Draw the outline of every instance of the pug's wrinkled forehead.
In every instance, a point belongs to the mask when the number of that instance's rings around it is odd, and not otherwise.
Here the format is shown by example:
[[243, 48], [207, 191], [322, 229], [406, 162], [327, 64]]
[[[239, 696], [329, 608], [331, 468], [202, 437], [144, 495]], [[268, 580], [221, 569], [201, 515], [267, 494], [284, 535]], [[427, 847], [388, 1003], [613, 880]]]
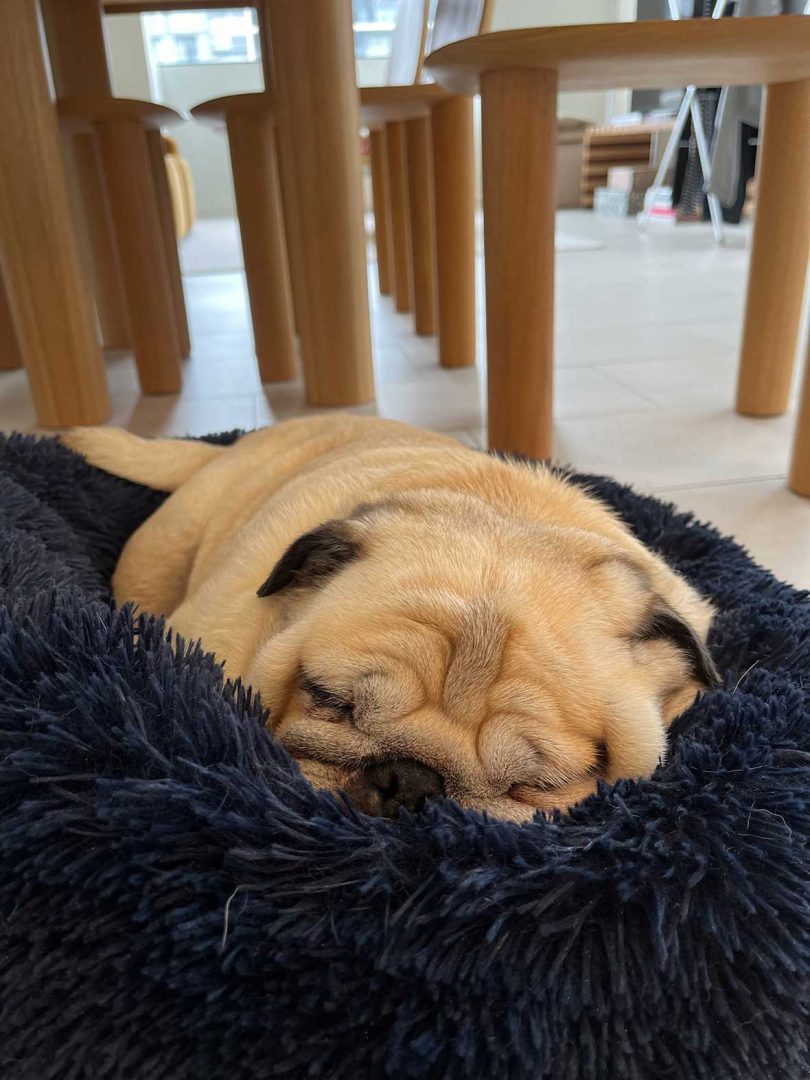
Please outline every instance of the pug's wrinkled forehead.
[[[358, 507], [350, 517], [323, 522], [292, 542], [257, 592], [289, 608], [285, 632], [272, 648], [288, 652], [286, 668], [275, 667], [273, 677], [285, 683], [272, 726], [315, 784], [352, 791], [354, 800], [366, 808], [395, 805], [394, 788], [416, 805], [426, 790], [446, 793], [466, 804], [521, 821], [534, 809], [569, 805], [593, 789], [597, 776], [614, 778], [651, 772], [662, 752], [664, 698], [716, 684], [716, 672], [700, 636], [656, 590], [649, 567], [608, 543], [584, 542], [575, 530], [537, 536], [537, 548], [547, 556], [503, 576], [477, 574], [474, 559], [459, 560], [459, 552], [476, 549], [492, 561], [491, 538], [508, 536], [507, 527], [493, 534], [490, 507], [483, 508], [488, 529], [473, 536], [477, 507], [465, 505], [462, 526], [452, 506], [452, 524], [441, 534], [440, 507], [411, 497]], [[380, 543], [380, 525], [403, 513], [411, 518], [410, 547], [403, 547], [403, 530], [386, 528], [387, 543]], [[636, 694], [614, 692], [612, 663], [601, 650], [625, 664], [621, 678], [636, 686]], [[346, 574], [344, 588], [329, 588]], [[514, 543], [526, 539], [523, 524]], [[440, 541], [454, 527], [449, 545]], [[401, 563], [413, 558], [413, 573]]]

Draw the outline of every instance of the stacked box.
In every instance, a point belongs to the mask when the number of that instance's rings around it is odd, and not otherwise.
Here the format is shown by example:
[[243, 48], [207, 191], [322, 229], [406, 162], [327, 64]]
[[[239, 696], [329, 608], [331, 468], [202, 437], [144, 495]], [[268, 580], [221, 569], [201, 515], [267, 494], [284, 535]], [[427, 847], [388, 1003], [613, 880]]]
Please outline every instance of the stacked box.
[[644, 192], [630, 192], [618, 191], [605, 187], [600, 187], [595, 190], [594, 195], [593, 207], [596, 213], [602, 216], [614, 218], [624, 218], [638, 213], [643, 209]]

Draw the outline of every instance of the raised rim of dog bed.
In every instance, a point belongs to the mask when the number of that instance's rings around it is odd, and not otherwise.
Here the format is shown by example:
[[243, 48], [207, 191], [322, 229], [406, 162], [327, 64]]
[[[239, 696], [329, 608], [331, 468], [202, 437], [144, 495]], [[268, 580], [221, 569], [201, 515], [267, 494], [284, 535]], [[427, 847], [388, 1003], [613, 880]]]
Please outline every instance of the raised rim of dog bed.
[[793, 1078], [807, 1075], [810, 902], [807, 844], [810, 821], [810, 601], [754, 564], [737, 544], [671, 507], [602, 478], [576, 477], [617, 510], [638, 536], [718, 603], [710, 644], [725, 684], [696, 703], [669, 759], [650, 780], [605, 786], [565, 817], [522, 826], [490, 822], [447, 801], [396, 821], [367, 818], [329, 794], [313, 791], [265, 729], [260, 703], [242, 686], [227, 684], [212, 656], [168, 636], [162, 624], [111, 606], [108, 582], [121, 545], [163, 496], [96, 471], [53, 440], [18, 435], [0, 439], [0, 1067], [12, 1078], [251, 1078], [262, 1077], [519, 1078]]

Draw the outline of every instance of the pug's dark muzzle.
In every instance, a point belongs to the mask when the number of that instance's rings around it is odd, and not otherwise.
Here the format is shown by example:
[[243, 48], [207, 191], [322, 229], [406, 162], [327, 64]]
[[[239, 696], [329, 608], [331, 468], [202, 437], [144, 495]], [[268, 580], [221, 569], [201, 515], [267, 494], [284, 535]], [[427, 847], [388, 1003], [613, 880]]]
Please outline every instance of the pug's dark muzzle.
[[421, 812], [429, 799], [444, 796], [444, 783], [439, 774], [430, 767], [411, 759], [396, 759], [385, 763], [372, 765], [361, 771], [345, 788], [346, 795], [357, 808], [370, 815], [395, 818], [401, 806], [412, 812]]

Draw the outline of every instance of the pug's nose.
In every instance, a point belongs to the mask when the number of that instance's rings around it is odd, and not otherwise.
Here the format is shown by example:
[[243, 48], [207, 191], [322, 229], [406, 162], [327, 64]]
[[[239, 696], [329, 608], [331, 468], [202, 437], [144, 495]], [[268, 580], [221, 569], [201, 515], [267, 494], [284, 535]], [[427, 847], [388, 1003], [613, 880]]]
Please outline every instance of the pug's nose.
[[444, 795], [443, 781], [435, 770], [419, 762], [409, 759], [397, 759], [390, 762], [369, 767], [362, 775], [366, 786], [367, 805], [361, 807], [369, 813], [387, 817], [395, 817], [401, 806], [412, 812], [420, 812], [429, 799]]

